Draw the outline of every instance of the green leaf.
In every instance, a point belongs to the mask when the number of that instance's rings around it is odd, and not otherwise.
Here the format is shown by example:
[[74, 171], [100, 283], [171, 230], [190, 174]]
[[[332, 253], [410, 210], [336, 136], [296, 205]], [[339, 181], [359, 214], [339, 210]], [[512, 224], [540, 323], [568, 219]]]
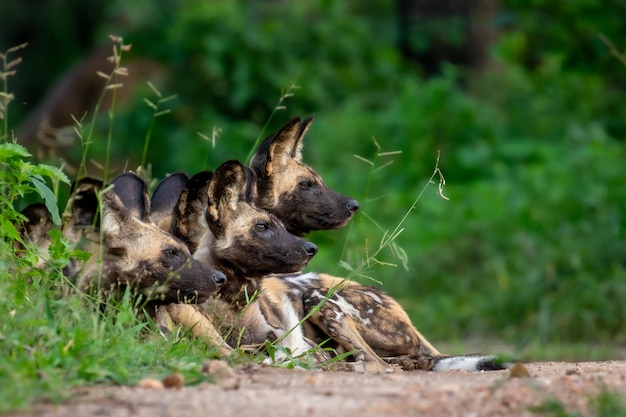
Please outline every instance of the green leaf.
[[24, 146], [14, 143], [0, 143], [0, 159], [9, 159], [15, 157], [26, 158], [32, 156]]
[[58, 209], [56, 197], [50, 188], [46, 185], [45, 181], [42, 176], [38, 175], [33, 175], [31, 178], [31, 182], [40, 196], [44, 199], [44, 202], [47, 208], [51, 215], [53, 223], [57, 226], [61, 224], [61, 220]]
[[7, 219], [6, 219], [3, 224], [3, 231], [6, 236], [13, 240], [16, 240], [22, 243], [24, 243], [23, 242], [19, 233], [12, 222]]
[[38, 164], [32, 167], [32, 175], [37, 175], [46, 176], [53, 180], [58, 180], [65, 183], [69, 185], [70, 181], [66, 175], [60, 168], [53, 166], [45, 164]]
[[340, 267], [344, 268], [345, 269], [350, 272], [354, 272], [354, 268], [347, 262], [343, 260], [340, 260], [338, 263]]

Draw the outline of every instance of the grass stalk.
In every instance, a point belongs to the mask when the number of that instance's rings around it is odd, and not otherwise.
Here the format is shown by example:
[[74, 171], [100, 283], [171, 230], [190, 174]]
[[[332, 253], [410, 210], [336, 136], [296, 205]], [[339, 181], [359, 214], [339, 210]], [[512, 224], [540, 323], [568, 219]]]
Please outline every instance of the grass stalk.
[[112, 137], [113, 113], [116, 94], [116, 90], [124, 85], [117, 80], [117, 76], [126, 76], [127, 72], [126, 68], [121, 66], [121, 60], [123, 52], [130, 51], [131, 46], [123, 44], [123, 38], [111, 34], [110, 39], [113, 43], [112, 50], [113, 54], [109, 59], [115, 66], [109, 74], [98, 72], [97, 75], [106, 80], [103, 92], [99, 97], [91, 116], [88, 131], [86, 136], [80, 135], [82, 147], [81, 161], [78, 169], [76, 181], [88, 176], [87, 169], [87, 159], [95, 130], [96, 121], [102, 105], [105, 95], [108, 91], [112, 90], [112, 101], [111, 108], [109, 112], [109, 130], [107, 138], [107, 151], [105, 157], [105, 161], [103, 178], [106, 183], [108, 175], [110, 146], [110, 142]]
[[297, 76], [295, 81], [293, 81], [286, 90], [281, 90], [281, 94], [277, 103], [274, 107], [268, 118], [266, 122], [262, 128], [245, 160], [248, 165], [256, 149], [261, 142], [264, 136], [264, 133], [275, 115], [278, 111], [287, 109], [284, 103], [287, 98], [294, 96], [294, 90], [302, 88], [296, 84]]

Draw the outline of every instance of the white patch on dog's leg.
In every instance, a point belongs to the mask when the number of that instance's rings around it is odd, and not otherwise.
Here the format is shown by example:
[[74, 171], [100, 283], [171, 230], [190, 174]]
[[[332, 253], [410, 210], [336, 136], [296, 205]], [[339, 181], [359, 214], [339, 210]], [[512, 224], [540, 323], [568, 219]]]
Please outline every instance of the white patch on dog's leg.
[[[312, 347], [305, 339], [301, 325], [299, 324], [301, 319], [294, 308], [292, 302], [286, 294], [281, 294], [282, 311], [284, 315], [283, 320], [283, 326], [282, 333], [277, 335], [280, 337], [284, 336], [279, 345], [289, 349], [292, 357], [300, 356], [312, 348]], [[287, 355], [284, 351], [277, 349], [275, 353], [274, 360], [276, 362], [281, 362], [287, 359]]]

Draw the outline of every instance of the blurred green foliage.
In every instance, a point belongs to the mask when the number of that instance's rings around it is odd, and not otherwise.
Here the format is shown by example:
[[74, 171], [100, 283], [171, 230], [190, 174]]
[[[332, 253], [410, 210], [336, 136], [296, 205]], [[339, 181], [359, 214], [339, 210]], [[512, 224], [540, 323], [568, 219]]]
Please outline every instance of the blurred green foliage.
[[[166, 104], [173, 112], [156, 120], [148, 156], [154, 177], [162, 178], [167, 172], [212, 169], [228, 158], [246, 159], [257, 138], [268, 135], [292, 117], [315, 113], [316, 119], [305, 143], [305, 159], [333, 187], [362, 201], [362, 211], [346, 230], [311, 234], [311, 238], [322, 247], [310, 269], [341, 274], [340, 259], [355, 266], [376, 249], [384, 231], [394, 229], [433, 173], [438, 150], [449, 202], [437, 195], [437, 184], [431, 185], [402, 225], [404, 230], [395, 242], [406, 252], [408, 271], [389, 249], [380, 259], [397, 267], [375, 265], [366, 272], [402, 301], [423, 333], [437, 341], [471, 336], [501, 338], [520, 347], [530, 344], [578, 342], [624, 344], [626, 281], [626, 169], [626, 108], [623, 104], [626, 70], [599, 38], [600, 32], [624, 49], [626, 5], [621, 1], [502, 0], [493, 21], [498, 38], [490, 47], [491, 65], [477, 74], [448, 64], [441, 75], [426, 79], [419, 76], [419, 63], [406, 61], [398, 52], [394, 2], [381, 0], [373, 2], [208, 2], [204, 0], [127, 2], [116, 0], [100, 6], [107, 17], [92, 30], [93, 39], [105, 39], [108, 32], [120, 35], [134, 47], [127, 57], [147, 57], [167, 64], [167, 83], [160, 87], [164, 95], [177, 94], [177, 99]], [[138, 94], [134, 105], [119, 110], [115, 120], [116, 158], [140, 154], [152, 114]], [[196, 132], [211, 137], [214, 128], [221, 131], [214, 148]], [[26, 61], [20, 71], [27, 81], [35, 74]], [[96, 142], [92, 158], [102, 157]], [[287, 91], [295, 95], [278, 101]]]

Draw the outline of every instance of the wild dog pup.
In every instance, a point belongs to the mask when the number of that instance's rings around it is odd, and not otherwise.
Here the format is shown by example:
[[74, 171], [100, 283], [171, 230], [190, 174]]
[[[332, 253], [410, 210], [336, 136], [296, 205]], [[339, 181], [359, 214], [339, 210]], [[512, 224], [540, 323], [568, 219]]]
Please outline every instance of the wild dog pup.
[[[130, 287], [146, 296], [154, 304], [176, 302], [203, 302], [227, 281], [223, 273], [192, 258], [186, 246], [176, 238], [158, 228], [150, 219], [150, 206], [145, 183], [140, 177], [131, 173], [125, 173], [115, 178], [111, 183], [112, 188], [102, 195], [102, 230], [103, 238], [102, 275], [99, 274], [98, 255], [94, 254], [80, 272], [77, 281], [78, 288], [85, 291], [97, 290], [108, 293]], [[88, 199], [81, 199], [77, 208], [85, 218], [94, 218], [97, 212], [97, 205], [87, 204], [95, 201]]]
[[47, 232], [52, 228], [53, 224], [52, 219], [44, 203], [32, 203], [20, 212], [24, 219], [16, 225], [17, 231], [21, 238], [21, 241], [15, 240], [14, 247], [18, 256], [22, 256], [28, 244], [33, 250], [37, 257], [37, 262], [35, 266], [39, 269], [43, 269], [49, 257], [48, 253], [48, 249], [51, 243]]
[[[99, 224], [97, 217], [97, 193], [102, 187], [102, 181], [90, 178], [84, 178], [78, 182], [74, 182], [70, 191], [70, 197], [63, 214], [62, 231], [63, 237], [69, 241], [73, 247], [82, 246], [84, 233], [97, 232]], [[44, 203], [34, 203], [22, 210], [21, 214], [25, 217], [25, 221], [18, 224], [18, 232], [25, 242], [30, 242], [37, 251], [39, 258], [38, 268], [43, 268], [49, 256], [48, 251], [50, 243], [50, 238], [47, 233], [54, 227], [51, 216]], [[81, 265], [73, 258], [70, 263], [64, 270], [64, 275], [68, 277], [75, 276]], [[24, 245], [18, 241], [16, 245], [17, 249], [23, 249]]]
[[[241, 290], [248, 289], [249, 295], [258, 288], [258, 280], [269, 273], [288, 273], [302, 270], [317, 252], [317, 246], [288, 232], [281, 221], [273, 215], [254, 206], [254, 192], [253, 175], [245, 173], [250, 171], [237, 161], [227, 161], [218, 168], [207, 184], [207, 208], [204, 213], [211, 233], [206, 240], [202, 241], [195, 253], [198, 260], [201, 255], [204, 262], [214, 265], [225, 273], [231, 279], [220, 289], [219, 294], [229, 299], [237, 299], [238, 307], [243, 307], [244, 299], [236, 297], [245, 297]], [[203, 250], [202, 245], [207, 245], [208, 251]]]
[[302, 162], [303, 139], [310, 127], [313, 120], [313, 115], [301, 121], [297, 116], [275, 133], [266, 138], [257, 149], [251, 160], [250, 166], [257, 176], [257, 184], [258, 194], [255, 202], [257, 206], [278, 216], [284, 223], [287, 230], [294, 234], [302, 235], [314, 230], [338, 229], [346, 225], [359, 208], [359, 204], [355, 199], [343, 195], [329, 188], [315, 171]]

